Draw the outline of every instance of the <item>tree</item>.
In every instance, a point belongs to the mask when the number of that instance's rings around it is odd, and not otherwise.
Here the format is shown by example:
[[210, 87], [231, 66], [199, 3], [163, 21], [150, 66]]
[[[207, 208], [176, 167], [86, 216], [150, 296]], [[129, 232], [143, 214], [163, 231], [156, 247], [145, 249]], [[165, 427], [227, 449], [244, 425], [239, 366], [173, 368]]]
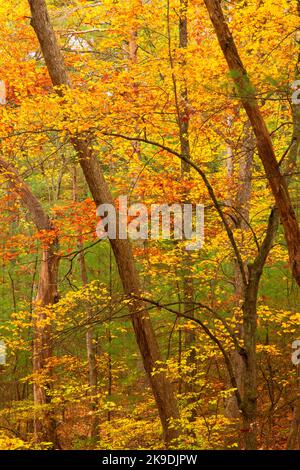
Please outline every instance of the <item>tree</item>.
[[219, 0], [205, 0], [205, 3], [224, 55], [236, 86], [238, 94], [251, 123], [256, 138], [258, 153], [264, 167], [280, 216], [284, 231], [290, 259], [291, 271], [296, 281], [300, 286], [300, 231], [295, 212], [293, 207], [285, 178], [280, 171], [280, 166], [276, 158], [272, 142], [267, 128], [256, 100], [254, 88], [250, 80], [247, 72], [240, 57], [233, 38], [225, 19]]
[[[137, 300], [131, 304], [132, 321], [137, 341], [143, 360], [144, 366], [156, 400], [165, 438], [167, 444], [179, 435], [178, 430], [169, 423], [179, 418], [179, 413], [172, 386], [164, 373], [158, 375], [153, 373], [156, 364], [161, 358], [156, 337], [148, 314], [141, 301]], [[44, 0], [29, 0], [32, 18], [32, 25], [37, 35], [53, 86], [60, 87], [69, 87], [70, 83], [49, 17]], [[78, 155], [80, 164], [90, 190], [97, 206], [104, 203], [113, 204], [113, 200], [96, 156], [90, 148], [91, 142], [79, 136], [72, 137], [72, 143]], [[116, 259], [125, 294], [140, 294], [140, 285], [131, 250], [128, 240], [117, 239], [110, 241]]]
[[28, 210], [38, 231], [42, 233], [42, 254], [37, 295], [35, 300], [34, 319], [33, 364], [33, 372], [35, 375], [33, 386], [34, 392], [34, 403], [37, 408], [37, 414], [34, 421], [36, 438], [40, 441], [52, 442], [55, 447], [59, 446], [56, 430], [56, 423], [51, 411], [51, 381], [44, 381], [42, 374], [48, 371], [49, 364], [47, 363], [52, 356], [52, 344], [51, 327], [46, 320], [45, 307], [54, 304], [58, 301], [58, 277], [59, 257], [57, 253], [58, 245], [58, 241], [53, 223], [48, 215], [44, 210], [41, 204], [24, 181], [18, 174], [16, 169], [2, 157], [0, 159], [0, 171], [10, 182], [12, 190], [21, 198], [22, 203]]

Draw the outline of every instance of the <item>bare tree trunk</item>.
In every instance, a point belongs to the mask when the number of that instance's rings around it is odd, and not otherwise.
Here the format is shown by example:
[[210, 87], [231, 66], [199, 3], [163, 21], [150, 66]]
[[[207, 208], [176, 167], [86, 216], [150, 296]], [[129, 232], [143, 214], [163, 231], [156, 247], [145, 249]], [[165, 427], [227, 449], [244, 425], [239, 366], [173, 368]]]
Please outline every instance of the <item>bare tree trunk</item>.
[[[238, 188], [236, 198], [236, 202], [233, 208], [233, 217], [236, 227], [242, 230], [246, 235], [249, 230], [249, 216], [251, 193], [251, 184], [254, 150], [255, 145], [252, 132], [248, 125], [246, 125], [242, 148], [242, 154], [239, 159], [238, 174]], [[240, 394], [242, 397], [244, 392], [243, 378], [245, 373], [244, 362], [241, 356], [236, 350], [231, 353], [231, 358], [233, 365]], [[236, 306], [240, 307], [245, 296], [245, 292], [244, 285], [239, 267], [236, 262], [234, 276], [235, 296]], [[237, 419], [242, 417], [234, 394], [227, 400], [226, 407], [226, 416]], [[238, 332], [239, 338], [243, 338], [243, 326], [242, 324]], [[246, 266], [244, 261], [245, 269]]]
[[233, 38], [223, 14], [222, 8], [219, 0], [204, 0], [207, 9], [216, 33], [221, 48], [229, 68], [232, 73], [239, 97], [251, 123], [253, 131], [256, 137], [258, 153], [263, 165], [270, 187], [272, 191], [284, 230], [289, 255], [291, 270], [294, 277], [298, 285], [300, 285], [300, 231], [299, 226], [291, 200], [285, 177], [281, 174], [279, 165], [276, 159], [271, 139], [267, 128], [258, 106], [253, 85], [241, 60]]
[[[277, 210], [272, 210], [269, 219], [267, 231], [264, 241], [253, 264], [248, 264], [248, 281], [247, 285], [244, 289], [240, 279], [237, 284], [238, 292], [243, 295], [244, 299], [243, 308], [243, 328], [242, 333], [246, 355], [243, 358], [243, 366], [240, 361], [238, 362], [241, 372], [242, 381], [240, 392], [242, 399], [243, 435], [246, 449], [255, 449], [257, 444], [256, 441], [257, 425], [256, 420], [257, 413], [256, 356], [257, 305], [257, 298], [260, 279], [265, 262], [272, 245], [273, 240], [277, 232], [279, 223]], [[240, 176], [240, 180], [245, 181], [246, 186], [243, 190], [238, 192], [237, 203], [239, 214], [238, 226], [246, 231], [249, 230], [249, 204], [251, 188], [251, 178], [253, 155], [253, 144], [250, 133], [244, 149], [248, 150], [248, 156], [246, 161], [242, 162], [242, 166], [241, 171], [245, 174]], [[284, 169], [287, 171], [295, 166], [299, 147], [299, 135], [297, 138], [298, 145], [296, 148], [292, 145], [284, 163]], [[294, 417], [289, 442], [293, 442], [294, 430], [298, 429], [300, 412], [300, 400], [296, 400], [294, 408]], [[299, 128], [299, 124], [295, 116], [300, 116], [293, 110], [294, 120], [294, 130], [292, 138], [292, 144], [295, 139], [295, 133]], [[292, 179], [287, 177], [287, 186]], [[237, 279], [241, 278], [238, 272], [236, 273]], [[237, 373], [237, 383], [241, 382]]]
[[[96, 397], [98, 392], [97, 384], [98, 380], [96, 356], [96, 349], [94, 341], [94, 333], [93, 328], [90, 324], [91, 320], [91, 309], [87, 306], [87, 320], [86, 343], [87, 358], [89, 374], [89, 382], [91, 402], [92, 417], [91, 418], [91, 426], [89, 436], [92, 439], [96, 439], [98, 435], [99, 418], [96, 413], [97, 409]], [[88, 285], [88, 276], [85, 255], [83, 249], [83, 245], [80, 234], [79, 235], [77, 245], [79, 252], [79, 258], [81, 277], [83, 286]], [[77, 175], [76, 166], [73, 167], [73, 200], [76, 202], [78, 198]]]
[[[33, 365], [33, 370], [34, 374], [39, 375], [44, 371], [49, 375], [48, 364], [48, 360], [52, 357], [51, 334], [51, 325], [45, 325], [45, 320], [46, 316], [44, 307], [55, 303], [58, 299], [58, 272], [59, 258], [56, 254], [58, 242], [56, 237], [53, 238], [53, 226], [49, 217], [45, 212], [40, 203], [23, 180], [18, 174], [15, 168], [0, 157], [0, 171], [10, 178], [10, 186], [20, 197], [24, 206], [28, 209], [35, 224], [38, 230], [42, 231], [49, 232], [49, 242], [43, 245], [38, 289], [33, 316], [34, 320]], [[56, 431], [56, 424], [49, 406], [51, 402], [51, 380], [41, 384], [39, 380], [35, 380], [33, 385], [34, 403], [40, 409], [37, 413], [34, 424], [34, 429], [36, 437], [41, 441], [52, 442], [54, 445], [59, 447]], [[45, 410], [41, 410], [44, 406]]]
[[271, 212], [265, 237], [263, 242], [260, 247], [259, 252], [252, 264], [248, 263], [248, 281], [245, 288], [244, 301], [242, 308], [243, 314], [243, 334], [245, 354], [242, 355], [244, 363], [243, 388], [242, 404], [241, 408], [243, 419], [243, 436], [246, 450], [254, 450], [257, 446], [257, 377], [256, 354], [257, 311], [257, 299], [260, 280], [266, 260], [271, 249], [276, 232], [277, 232], [279, 220], [277, 210], [273, 209]]
[[243, 306], [243, 331], [244, 347], [246, 355], [243, 357], [244, 363], [239, 372], [242, 374], [242, 412], [243, 424], [242, 435], [244, 439], [245, 450], [255, 450], [257, 447], [257, 371], [256, 362], [256, 341], [257, 319], [257, 298], [259, 282], [261, 273], [249, 266], [249, 282], [245, 292], [245, 298]]
[[[134, 298], [129, 305], [133, 326], [145, 369], [155, 398], [163, 430], [164, 438], [167, 445], [180, 434], [178, 428], [170, 426], [170, 420], [179, 419], [179, 413], [173, 387], [164, 372], [152, 375], [157, 361], [161, 360], [158, 344], [149, 315], [142, 301]], [[39, 41], [52, 82], [54, 86], [71, 86], [64, 63], [48, 13], [45, 0], [29, 0], [32, 18], [31, 22]], [[89, 142], [80, 136], [72, 138], [72, 143], [78, 155], [81, 167], [94, 200], [97, 206], [106, 203], [113, 204], [113, 199], [97, 159], [89, 146]], [[110, 241], [115, 257], [124, 291], [127, 295], [140, 297], [140, 286], [139, 277], [134, 264], [134, 260], [130, 244], [128, 240], [115, 239]]]
[[[190, 119], [189, 114], [188, 88], [186, 83], [185, 70], [186, 62], [185, 55], [188, 44], [188, 20], [187, 16], [188, 0], [180, 0], [179, 35], [179, 48], [182, 49], [183, 57], [181, 60], [182, 72], [182, 78], [179, 91], [179, 101], [176, 97], [177, 93], [175, 88], [175, 97], [177, 106], [177, 115], [179, 131], [180, 147], [181, 154], [188, 159], [191, 159], [189, 132]], [[189, 251], [185, 251], [182, 256], [183, 278], [183, 291], [184, 313], [194, 318], [194, 281], [190, 271], [193, 264], [193, 260]], [[192, 367], [192, 376], [194, 376], [196, 371], [195, 336], [192, 331], [188, 331], [185, 335], [185, 348], [189, 350], [189, 355], [187, 359], [187, 365]], [[185, 161], [181, 159], [181, 173], [183, 178], [188, 178], [190, 171], [190, 165]], [[192, 382], [187, 382], [185, 388], [187, 393], [192, 393], [194, 389]], [[183, 195], [183, 203], [189, 203], [189, 196], [186, 190]], [[195, 420], [195, 411], [192, 411], [191, 420]], [[173, 86], [176, 87], [176, 82]]]
[[[166, 377], [164, 373], [152, 375], [156, 362], [161, 360], [158, 344], [148, 312], [145, 308], [144, 303], [134, 298], [129, 305], [133, 326], [145, 369], [153, 391], [156, 401], [164, 432], [165, 439], [167, 442], [178, 436], [178, 431], [169, 427], [169, 419], [179, 419], [179, 414], [173, 388]], [[80, 141], [75, 144], [80, 160], [83, 171], [90, 189], [95, 201], [96, 205], [106, 202], [112, 204], [113, 202], [97, 160], [89, 156], [91, 152], [86, 143]], [[140, 287], [138, 274], [136, 270], [130, 244], [128, 240], [115, 239], [110, 241], [114, 254], [123, 286], [124, 292], [130, 296], [133, 294], [138, 297], [140, 296]]]
[[[59, 259], [55, 253], [57, 246], [57, 241], [54, 241], [51, 245], [43, 249], [37, 297], [36, 298], [36, 305], [33, 314], [34, 322], [33, 365], [33, 372], [38, 375], [46, 371], [46, 374], [51, 375], [48, 363], [53, 354], [52, 349], [51, 326], [44, 324], [46, 317], [44, 307], [56, 303], [58, 298], [57, 285], [58, 287], [58, 267]], [[51, 409], [47, 409], [51, 406], [51, 381], [41, 384], [37, 378], [33, 385], [34, 403], [36, 407], [41, 407], [45, 406], [45, 411], [38, 411], [34, 421], [34, 431], [39, 441], [52, 442], [56, 448], [58, 444], [56, 430], [56, 423]]]

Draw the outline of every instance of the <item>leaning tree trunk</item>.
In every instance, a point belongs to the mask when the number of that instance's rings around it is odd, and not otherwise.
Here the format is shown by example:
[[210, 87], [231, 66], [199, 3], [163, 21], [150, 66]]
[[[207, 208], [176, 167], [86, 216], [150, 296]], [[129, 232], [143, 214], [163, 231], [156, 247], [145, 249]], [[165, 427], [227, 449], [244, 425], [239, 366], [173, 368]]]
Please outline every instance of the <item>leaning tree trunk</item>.
[[[270, 215], [266, 235], [253, 264], [248, 264], [248, 282], [244, 289], [244, 302], [242, 307], [243, 315], [243, 330], [244, 346], [246, 354], [243, 357], [242, 390], [241, 388], [242, 402], [243, 432], [244, 441], [246, 449], [255, 449], [257, 444], [257, 405], [256, 350], [257, 312], [257, 300], [260, 278], [268, 255], [272, 247], [273, 241], [278, 229], [279, 221], [277, 209], [273, 209]], [[295, 166], [299, 148], [299, 137], [298, 133], [296, 140], [295, 135], [299, 129], [299, 113], [293, 108], [294, 124], [294, 128], [290, 150], [283, 165], [285, 173], [292, 170]], [[295, 402], [294, 412], [294, 416], [289, 441], [290, 443], [293, 439], [294, 434], [293, 430], [298, 429], [300, 412], [300, 400]], [[242, 214], [245, 223], [248, 219], [247, 212]], [[291, 181], [291, 177], [287, 177], [286, 182], [287, 188]], [[298, 145], [295, 149], [295, 139]], [[252, 146], [249, 142], [249, 151]]]
[[256, 99], [254, 88], [250, 80], [247, 72], [241, 60], [233, 38], [225, 19], [221, 5], [220, 0], [204, 0], [208, 12], [216, 33], [222, 51], [233, 77], [239, 97], [247, 114], [256, 138], [258, 154], [264, 167], [265, 173], [272, 191], [284, 230], [289, 256], [291, 271], [298, 285], [300, 286], [300, 230], [287, 185], [285, 177], [281, 174], [280, 167], [277, 161], [271, 139], [267, 128]]
[[43, 241], [41, 265], [38, 289], [33, 316], [33, 330], [34, 334], [33, 349], [33, 371], [35, 378], [33, 386], [34, 404], [37, 408], [37, 412], [35, 416], [34, 427], [36, 438], [41, 441], [52, 442], [55, 446], [59, 446], [57, 438], [55, 421], [50, 408], [51, 396], [51, 381], [47, 380], [43, 383], [39, 382], [43, 373], [49, 374], [48, 361], [52, 357], [51, 334], [51, 326], [45, 322], [47, 314], [44, 308], [55, 303], [58, 297], [58, 270], [59, 258], [56, 254], [58, 241], [53, 234], [53, 226], [49, 217], [45, 212], [40, 203], [20, 176], [15, 168], [4, 159], [0, 157], [0, 172], [9, 178], [10, 182], [10, 187], [21, 199], [22, 203], [29, 211], [35, 225], [38, 230], [49, 234], [49, 241]]
[[[175, 426], [170, 426], [170, 421], [179, 419], [179, 413], [176, 399], [172, 385], [164, 372], [153, 374], [156, 363], [161, 360], [158, 343], [147, 309], [142, 301], [134, 298], [129, 305], [134, 331], [143, 361], [144, 367], [153, 391], [163, 430], [164, 438], [167, 445], [174, 439], [179, 436], [179, 429]], [[49, 16], [45, 0], [29, 0], [32, 18], [31, 23], [37, 35], [53, 86], [71, 86], [64, 63]], [[82, 136], [76, 136], [72, 138], [72, 143], [78, 155], [80, 164], [86, 180], [96, 205], [108, 203], [113, 205], [113, 199], [96, 156], [91, 149], [88, 141]], [[140, 297], [140, 284], [138, 274], [136, 270], [130, 244], [128, 240], [115, 239], [110, 241], [114, 253], [125, 295]]]

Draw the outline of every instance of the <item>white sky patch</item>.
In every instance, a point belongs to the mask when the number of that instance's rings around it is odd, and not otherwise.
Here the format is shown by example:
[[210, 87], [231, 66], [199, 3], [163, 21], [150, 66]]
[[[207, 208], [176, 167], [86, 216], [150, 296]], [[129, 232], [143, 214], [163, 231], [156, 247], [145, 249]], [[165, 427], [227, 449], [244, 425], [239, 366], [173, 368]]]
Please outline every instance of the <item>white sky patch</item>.
[[6, 346], [4, 341], [2, 340], [0, 340], [0, 365], [5, 365], [6, 363]]

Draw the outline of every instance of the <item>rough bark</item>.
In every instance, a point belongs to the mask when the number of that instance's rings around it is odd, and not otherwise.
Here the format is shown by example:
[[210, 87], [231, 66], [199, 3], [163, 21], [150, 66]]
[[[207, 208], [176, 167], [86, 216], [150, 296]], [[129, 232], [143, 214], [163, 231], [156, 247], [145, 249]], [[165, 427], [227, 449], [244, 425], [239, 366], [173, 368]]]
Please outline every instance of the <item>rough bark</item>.
[[[142, 302], [134, 299], [129, 305], [134, 331], [144, 365], [156, 402], [162, 426], [166, 444], [179, 436], [179, 430], [169, 426], [170, 420], [179, 419], [179, 413], [172, 385], [163, 372], [153, 375], [153, 371], [157, 361], [161, 360], [158, 344], [148, 312]], [[52, 82], [54, 86], [71, 86], [64, 63], [48, 13], [45, 0], [29, 0], [31, 12], [31, 22], [37, 36]], [[77, 152], [82, 170], [94, 200], [97, 206], [106, 203], [113, 204], [113, 200], [96, 156], [90, 149], [89, 143], [83, 136], [72, 137], [72, 144]], [[129, 295], [134, 294], [140, 296], [140, 284], [138, 274], [136, 270], [129, 240], [110, 240], [125, 293]]]
[[[43, 322], [46, 318], [44, 307], [56, 303], [58, 298], [57, 285], [58, 287], [58, 269], [59, 259], [55, 253], [57, 249], [57, 240], [48, 246], [43, 248], [38, 288], [38, 292], [36, 298], [36, 305], [34, 311], [34, 335], [33, 358], [33, 372], [40, 375], [45, 369], [48, 375], [52, 375], [48, 365], [49, 360], [53, 354], [52, 348], [51, 325], [44, 326]], [[56, 424], [52, 411], [45, 406], [45, 411], [42, 412], [42, 416], [35, 419], [34, 426], [36, 435], [40, 441], [52, 442], [55, 447], [59, 447], [56, 430]], [[51, 381], [41, 384], [35, 380], [33, 385], [34, 401], [35, 406], [51, 405]]]
[[240, 57], [231, 33], [224, 17], [221, 5], [219, 0], [204, 0], [207, 9], [218, 39], [220, 45], [236, 86], [238, 94], [245, 110], [251, 123], [253, 131], [256, 137], [258, 153], [263, 165], [270, 187], [272, 191], [284, 230], [289, 255], [291, 270], [294, 277], [298, 285], [300, 285], [300, 231], [299, 226], [289, 193], [285, 177], [281, 174], [269, 133], [255, 97], [255, 92], [245, 68]]
[[248, 263], [248, 282], [245, 288], [242, 310], [243, 314], [243, 334], [245, 354], [242, 356], [244, 361], [243, 388], [242, 404], [241, 408], [243, 419], [243, 432], [245, 447], [248, 450], [256, 449], [257, 445], [257, 376], [256, 353], [257, 312], [257, 299], [260, 280], [267, 257], [272, 247], [274, 238], [277, 231], [279, 219], [277, 209], [273, 209], [270, 215], [265, 238], [253, 263]]
[[[55, 303], [58, 298], [58, 270], [59, 258], [56, 254], [58, 241], [56, 237], [53, 238], [53, 226], [51, 220], [44, 210], [40, 203], [23, 180], [18, 174], [16, 169], [2, 158], [0, 158], [0, 172], [6, 175], [10, 180], [10, 186], [21, 199], [22, 203], [28, 210], [32, 218], [34, 223], [39, 231], [49, 232], [50, 238], [49, 244], [44, 243], [42, 249], [42, 258], [41, 262], [37, 296], [35, 301], [33, 330], [34, 334], [33, 349], [33, 372], [37, 375], [41, 374], [48, 366], [48, 360], [52, 357], [51, 334], [51, 326], [43, 324], [45, 317], [44, 307]], [[56, 424], [49, 407], [51, 400], [51, 381], [41, 384], [36, 379], [33, 384], [34, 404], [40, 408], [45, 408], [44, 412], [39, 410], [35, 418], [34, 427], [36, 438], [42, 441], [51, 442], [57, 447], [59, 445], [56, 432]]]
[[[254, 149], [253, 135], [247, 123], [245, 130], [245, 134], [243, 140], [240, 158], [238, 164], [238, 186], [234, 208], [233, 218], [236, 227], [240, 229], [246, 234], [249, 230], [249, 217], [251, 193], [251, 180], [253, 163]], [[243, 396], [244, 390], [243, 378], [245, 373], [244, 363], [242, 357], [236, 350], [231, 353], [231, 360], [233, 364], [237, 382], [241, 396]], [[243, 301], [245, 292], [244, 285], [238, 265], [236, 263], [235, 268], [234, 278], [235, 298], [236, 306], [240, 307]], [[226, 407], [226, 416], [233, 418], [240, 418], [241, 414], [237, 404], [236, 398], [234, 394], [227, 400]], [[243, 336], [243, 324], [237, 333], [241, 339]], [[245, 269], [247, 264], [244, 261]]]

